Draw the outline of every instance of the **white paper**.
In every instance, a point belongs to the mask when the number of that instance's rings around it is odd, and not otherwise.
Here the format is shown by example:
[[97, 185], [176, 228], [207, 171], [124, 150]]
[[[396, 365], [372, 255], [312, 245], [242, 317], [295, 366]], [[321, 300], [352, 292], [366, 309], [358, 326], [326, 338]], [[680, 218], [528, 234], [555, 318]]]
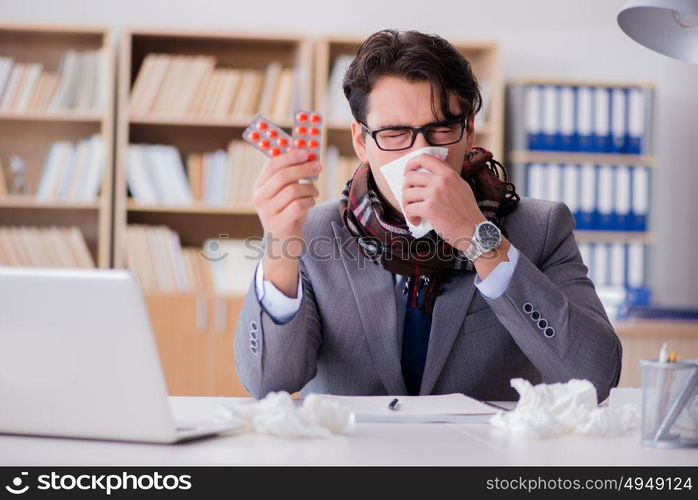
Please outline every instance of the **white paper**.
[[[448, 149], [443, 147], [424, 147], [406, 154], [399, 158], [380, 167], [380, 170], [399, 204], [405, 218], [409, 230], [414, 238], [420, 238], [433, 229], [432, 225], [426, 220], [422, 218], [421, 223], [417, 226], [413, 225], [406, 216], [402, 202], [402, 187], [404, 180], [404, 170], [409, 160], [416, 156], [423, 154], [428, 154], [443, 160], [447, 159]], [[427, 169], [421, 168], [416, 171], [430, 173]]]
[[[499, 409], [477, 400], [461, 394], [449, 394], [445, 395], [407, 396], [328, 396], [348, 408], [356, 415], [356, 422], [435, 422], [476, 421], [487, 422]], [[398, 403], [396, 410], [389, 409], [389, 404], [397, 397]]]

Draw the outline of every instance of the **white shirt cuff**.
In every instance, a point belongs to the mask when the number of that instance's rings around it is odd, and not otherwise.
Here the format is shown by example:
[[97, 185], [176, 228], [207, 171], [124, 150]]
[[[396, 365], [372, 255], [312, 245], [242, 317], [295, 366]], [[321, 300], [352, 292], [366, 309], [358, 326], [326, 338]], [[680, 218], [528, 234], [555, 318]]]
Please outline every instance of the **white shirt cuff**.
[[260, 259], [255, 276], [255, 284], [257, 296], [260, 303], [269, 316], [277, 323], [286, 323], [293, 317], [300, 308], [303, 290], [302, 289], [302, 279], [299, 275], [296, 298], [291, 298], [287, 296], [282, 292], [271, 282], [263, 279], [263, 270], [262, 261]]
[[507, 254], [509, 261], [500, 262], [490, 274], [482, 281], [477, 273], [476, 274], [474, 283], [482, 295], [489, 299], [495, 299], [502, 295], [508, 286], [519, 258], [519, 252], [511, 243]]

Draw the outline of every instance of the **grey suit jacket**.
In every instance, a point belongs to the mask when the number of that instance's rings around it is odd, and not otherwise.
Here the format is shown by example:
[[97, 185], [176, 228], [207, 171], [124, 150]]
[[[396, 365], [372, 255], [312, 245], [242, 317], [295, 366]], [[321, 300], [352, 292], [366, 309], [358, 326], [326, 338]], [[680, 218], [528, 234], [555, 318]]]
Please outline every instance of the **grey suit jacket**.
[[[588, 276], [573, 234], [574, 218], [565, 204], [522, 197], [517, 209], [507, 216], [503, 224], [509, 240], [521, 254], [506, 291], [496, 299], [487, 299], [474, 286], [475, 270], [443, 283], [443, 292], [436, 300], [420, 394], [462, 393], [484, 400], [517, 400], [519, 395], [510, 387], [510, 378], [521, 377], [535, 383], [565, 382], [572, 378], [588, 378], [596, 388], [600, 402], [605, 399], [620, 377], [622, 348]], [[311, 208], [303, 231], [307, 249], [300, 261], [303, 295], [298, 312], [285, 324], [277, 324], [259, 303], [253, 279], [239, 316], [234, 344], [237, 369], [244, 387], [257, 399], [272, 391], [313, 392], [349, 395], [407, 395], [400, 364], [401, 335], [392, 273], [363, 257], [348, 231], [341, 225], [337, 198]]]

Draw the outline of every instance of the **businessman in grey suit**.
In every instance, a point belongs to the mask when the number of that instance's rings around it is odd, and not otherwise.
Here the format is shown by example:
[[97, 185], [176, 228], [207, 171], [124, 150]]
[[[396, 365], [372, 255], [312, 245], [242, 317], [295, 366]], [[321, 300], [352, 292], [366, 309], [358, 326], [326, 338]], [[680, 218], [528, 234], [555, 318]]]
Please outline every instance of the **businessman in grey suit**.
[[[473, 161], [474, 119], [482, 99], [468, 62], [446, 41], [435, 35], [385, 30], [374, 34], [362, 44], [343, 81], [355, 121], [351, 125], [354, 150], [362, 163], [346, 186], [341, 200], [334, 199], [315, 206], [316, 186], [298, 180], [317, 174], [323, 167], [298, 150], [269, 160], [256, 180], [253, 199], [265, 232], [265, 250], [239, 316], [234, 343], [237, 371], [246, 389], [256, 398], [278, 390], [355, 395], [385, 395], [462, 393], [483, 400], [517, 400], [509, 381], [518, 376], [535, 383], [554, 383], [582, 377], [592, 382], [602, 402], [620, 378], [622, 348], [584, 266], [573, 234], [574, 218], [565, 204], [503, 194], [510, 186]], [[427, 219], [434, 228], [424, 240], [450, 252], [447, 258], [421, 265], [413, 256], [377, 254], [368, 237], [379, 233], [393, 242], [378, 249], [392, 249], [398, 235], [410, 241], [404, 216], [416, 225]], [[423, 154], [408, 161], [401, 196], [405, 215], [379, 169], [387, 163], [425, 145], [448, 147], [446, 160]]]

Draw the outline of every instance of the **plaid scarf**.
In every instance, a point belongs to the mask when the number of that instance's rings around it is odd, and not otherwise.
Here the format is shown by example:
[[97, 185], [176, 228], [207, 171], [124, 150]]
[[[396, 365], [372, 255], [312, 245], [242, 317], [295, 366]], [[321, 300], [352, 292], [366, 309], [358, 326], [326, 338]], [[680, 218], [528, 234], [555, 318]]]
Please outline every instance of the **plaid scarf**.
[[[417, 307], [425, 314], [431, 316], [436, 298], [442, 291], [442, 282], [454, 275], [461, 274], [474, 270], [473, 262], [466, 258], [463, 253], [448, 244], [433, 231], [418, 239], [412, 237], [401, 212], [395, 210], [379, 193], [368, 164], [361, 164], [346, 184], [341, 197], [339, 206], [342, 223], [355, 238], [361, 252], [371, 261], [396, 274], [408, 276], [403, 293], [407, 294], [412, 307]], [[513, 184], [507, 181], [506, 169], [494, 159], [490, 152], [480, 147], [473, 147], [465, 156], [461, 176], [471, 186], [479, 207], [485, 217], [499, 227], [506, 238], [506, 232], [501, 226], [504, 216], [516, 209], [519, 197]], [[422, 286], [426, 286], [423, 303], [418, 306], [417, 297]], [[499, 170], [503, 175], [503, 181], [499, 176]]]

